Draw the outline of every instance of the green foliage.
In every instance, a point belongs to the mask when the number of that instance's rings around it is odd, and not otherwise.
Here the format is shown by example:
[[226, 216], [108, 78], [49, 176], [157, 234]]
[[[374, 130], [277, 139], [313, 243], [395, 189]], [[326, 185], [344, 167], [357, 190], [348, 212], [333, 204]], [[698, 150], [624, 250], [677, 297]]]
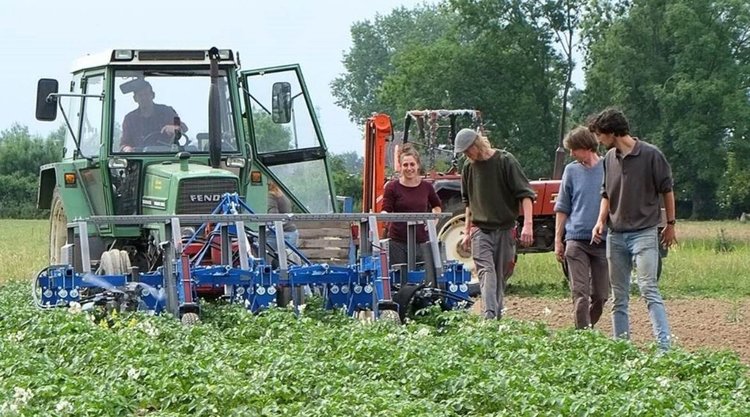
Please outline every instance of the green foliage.
[[[725, 221], [693, 222], [687, 221], [678, 223], [677, 229], [678, 245], [670, 249], [668, 256], [663, 259], [664, 264], [662, 276], [658, 286], [666, 298], [692, 297], [708, 297], [733, 298], [750, 296], [750, 224], [733, 221]], [[515, 270], [510, 282], [508, 293], [525, 296], [569, 297], [568, 287], [560, 285], [563, 278], [561, 267], [551, 252], [543, 254], [528, 254], [519, 256]], [[715, 249], [722, 229], [724, 231], [721, 239], [733, 250], [716, 253]]]
[[714, 252], [718, 254], [723, 253], [730, 252], [734, 250], [734, 245], [732, 241], [726, 236], [725, 229], [721, 228], [718, 233], [714, 245]]
[[0, 218], [41, 218], [47, 216], [47, 211], [36, 210], [36, 203], [39, 168], [45, 164], [60, 160], [62, 153], [62, 145], [65, 131], [63, 125], [45, 139], [31, 136], [27, 128], [14, 124], [11, 128], [0, 132]]
[[[597, 111], [609, 105], [620, 106], [630, 118], [633, 133], [659, 146], [673, 165], [677, 197], [692, 202], [692, 218], [705, 218], [717, 215], [717, 195], [727, 168], [727, 152], [740, 147], [746, 147], [750, 106], [747, 97], [747, 81], [750, 74], [750, 46], [746, 41], [750, 7], [746, 2], [698, 0], [645, 0], [634, 2], [592, 2], [593, 10], [588, 16], [583, 36], [586, 41], [586, 91], [579, 103], [581, 114]], [[724, 181], [725, 196], [729, 198], [742, 197], [741, 193], [726, 192], [739, 184], [731, 176]], [[749, 161], [747, 152], [735, 154], [735, 167], [747, 165]]]
[[292, 134], [286, 126], [274, 123], [270, 115], [262, 111], [253, 111], [254, 132], [256, 136], [256, 141], [258, 148], [258, 152], [270, 152], [287, 150], [292, 149]]
[[454, 0], [435, 6], [426, 6], [412, 10], [396, 9], [391, 14], [355, 24], [352, 28], [353, 47], [343, 58], [347, 72], [332, 83], [332, 90], [338, 104], [348, 110], [353, 121], [362, 121], [373, 112], [386, 112], [396, 119], [412, 109], [471, 108], [483, 111], [491, 142], [516, 154], [530, 178], [548, 177], [552, 170], [552, 155], [557, 143], [560, 108], [560, 94], [566, 81], [566, 63], [555, 50], [554, 33], [563, 26], [550, 24], [550, 12], [555, 4], [529, 1], [493, 0], [473, 1]]
[[352, 49], [344, 54], [343, 64], [347, 71], [331, 83], [332, 92], [338, 105], [347, 109], [351, 120], [361, 123], [374, 112], [379, 111], [398, 117], [404, 113], [405, 109], [400, 109], [379, 97], [379, 91], [384, 81], [393, 71], [392, 59], [403, 51], [415, 46], [431, 43], [440, 40], [453, 24], [454, 17], [445, 10], [437, 6], [424, 5], [409, 9], [403, 7], [395, 9], [388, 15], [376, 15], [372, 22], [368, 20], [355, 23], [351, 29], [351, 33], [353, 45]]
[[0, 287], [0, 309], [5, 312], [0, 328], [0, 409], [2, 415], [45, 415], [68, 416], [121, 415], [223, 416], [257, 415], [352, 416], [450, 416], [475, 415], [542, 416], [575, 415], [739, 415], [750, 406], [747, 370], [732, 353], [688, 353], [679, 349], [660, 355], [592, 331], [564, 331], [553, 334], [544, 325], [510, 320], [486, 321], [465, 312], [431, 312], [405, 327], [384, 323], [365, 324], [319, 308], [320, 304], [309, 306], [299, 319], [290, 311], [277, 309], [254, 316], [238, 306], [206, 306], [203, 323], [188, 327], [167, 316], [156, 317], [137, 314], [113, 317], [108, 323], [93, 321], [89, 315], [62, 310], [38, 311], [30, 305], [27, 286], [10, 282]]
[[750, 161], [750, 153], [745, 157], [739, 157], [737, 152], [729, 151], [727, 157], [727, 169], [722, 180], [719, 191], [719, 203], [724, 212], [723, 214], [732, 217], [737, 217], [750, 208], [750, 165], [741, 161]]
[[354, 201], [354, 205], [353, 212], [361, 211], [363, 179], [362, 177], [363, 167], [362, 157], [358, 157], [356, 153], [352, 152], [338, 155], [332, 155], [330, 160], [333, 179], [337, 194], [341, 196], [352, 197]]
[[11, 174], [0, 174], [0, 218], [40, 218], [45, 216], [45, 213], [36, 209], [37, 185], [38, 182], [36, 176], [26, 175], [19, 173]]
[[37, 177], [39, 173], [39, 166], [52, 162], [59, 161], [62, 155], [62, 140], [64, 136], [63, 127], [50, 134], [48, 138], [32, 137], [26, 127], [14, 124], [11, 128], [0, 132], [0, 175], [7, 175], [14, 174]]

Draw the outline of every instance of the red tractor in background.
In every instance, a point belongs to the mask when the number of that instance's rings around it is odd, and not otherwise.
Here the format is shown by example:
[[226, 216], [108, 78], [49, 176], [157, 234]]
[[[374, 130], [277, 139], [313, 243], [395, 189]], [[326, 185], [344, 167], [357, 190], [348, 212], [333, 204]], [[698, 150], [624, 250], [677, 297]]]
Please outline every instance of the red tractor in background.
[[[453, 217], [438, 224], [438, 236], [445, 248], [447, 257], [461, 262], [473, 269], [471, 253], [461, 247], [464, 227], [465, 207], [461, 200], [461, 178], [460, 173], [464, 158], [453, 153], [453, 143], [456, 133], [462, 128], [469, 127], [485, 134], [481, 111], [460, 109], [456, 110], [413, 110], [407, 112], [404, 121], [403, 132], [394, 132], [390, 116], [383, 114], [376, 114], [367, 119], [365, 126], [365, 145], [363, 187], [363, 212], [381, 212], [384, 184], [399, 170], [395, 158], [402, 143], [412, 142], [421, 153], [425, 180], [432, 183], [443, 204], [443, 211], [453, 213]], [[554, 205], [561, 184], [559, 179], [530, 181], [538, 196], [533, 206], [534, 244], [529, 247], [517, 246], [518, 253], [538, 253], [554, 251], [555, 220]], [[385, 171], [390, 168], [390, 175]]]

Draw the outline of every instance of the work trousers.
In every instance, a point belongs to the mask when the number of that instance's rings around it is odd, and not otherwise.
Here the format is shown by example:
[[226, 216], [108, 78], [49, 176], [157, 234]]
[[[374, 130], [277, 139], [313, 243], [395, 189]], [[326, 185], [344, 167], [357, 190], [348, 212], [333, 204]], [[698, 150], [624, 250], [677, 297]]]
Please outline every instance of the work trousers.
[[567, 263], [570, 286], [574, 307], [574, 319], [577, 330], [594, 326], [600, 318], [609, 294], [609, 280], [608, 265], [606, 257], [606, 247], [604, 243], [591, 245], [588, 241], [574, 240], [567, 240], [565, 250], [565, 259]]
[[483, 307], [483, 316], [487, 319], [501, 319], [503, 312], [503, 307], [505, 283], [513, 270], [515, 259], [515, 242], [513, 229], [503, 230], [484, 230], [477, 228], [472, 228], [471, 236], [472, 255], [479, 280]]

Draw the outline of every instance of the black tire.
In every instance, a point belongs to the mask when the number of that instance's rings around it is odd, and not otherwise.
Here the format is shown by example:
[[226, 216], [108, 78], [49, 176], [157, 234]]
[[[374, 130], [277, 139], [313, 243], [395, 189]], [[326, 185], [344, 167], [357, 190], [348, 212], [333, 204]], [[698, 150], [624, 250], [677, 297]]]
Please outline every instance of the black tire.
[[471, 297], [477, 297], [481, 295], [481, 291], [480, 284], [479, 282], [470, 282], [468, 285], [468, 295]]

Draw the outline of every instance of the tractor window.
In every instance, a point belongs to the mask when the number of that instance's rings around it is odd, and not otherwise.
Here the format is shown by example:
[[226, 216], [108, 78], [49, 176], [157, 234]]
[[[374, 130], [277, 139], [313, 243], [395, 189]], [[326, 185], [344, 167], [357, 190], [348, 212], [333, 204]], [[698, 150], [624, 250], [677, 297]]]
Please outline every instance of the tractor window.
[[[79, 122], [81, 115], [81, 111], [82, 97], [70, 97], [65, 103], [67, 102], [67, 107], [65, 114], [69, 115], [69, 122], [77, 139], [79, 132]], [[64, 158], [69, 159], [73, 159], [77, 151], [77, 147], [69, 129], [65, 128], [64, 153]], [[81, 88], [81, 75], [75, 75], [71, 84], [70, 93], [82, 93]]]
[[327, 182], [326, 171], [323, 160], [315, 160], [290, 164], [271, 166], [270, 169], [273, 173], [291, 192], [300, 204], [304, 205], [304, 210], [311, 213], [328, 213], [334, 211], [331, 202], [330, 193]]
[[[208, 70], [189, 70], [191, 71], [149, 69], [140, 71], [128, 70], [115, 72], [114, 107], [114, 120], [112, 146], [112, 152], [117, 153], [139, 152], [144, 153], [167, 153], [172, 154], [183, 149], [196, 154], [209, 153], [208, 137], [209, 113], [208, 113], [210, 78]], [[233, 112], [225, 70], [220, 70], [219, 87], [219, 122], [222, 153], [240, 152], [233, 120]]]
[[[253, 129], [258, 153], [267, 153], [320, 147], [321, 144], [313, 122], [313, 110], [309, 108], [307, 100], [296, 72], [290, 70], [268, 73], [249, 79], [247, 89], [251, 99], [250, 103]], [[279, 103], [274, 106], [274, 87], [283, 84], [288, 84], [290, 88], [288, 99], [291, 105], [287, 117], [275, 118], [273, 112]]]
[[244, 89], [244, 100], [248, 118], [248, 125], [252, 133], [251, 143], [256, 163], [268, 170], [291, 192], [290, 199], [303, 211], [318, 213], [330, 212], [338, 209], [334, 205], [335, 197], [333, 184], [329, 169], [327, 151], [299, 65], [289, 65], [271, 68], [255, 69], [241, 72]]
[[[85, 156], [94, 157], [98, 156], [101, 143], [101, 137], [103, 102], [100, 98], [90, 97], [86, 97], [84, 100], [80, 135], [81, 141], [80, 145], [82, 154]], [[86, 78], [83, 85], [84, 93], [87, 94], [101, 95], [103, 91], [103, 76], [102, 74]]]

